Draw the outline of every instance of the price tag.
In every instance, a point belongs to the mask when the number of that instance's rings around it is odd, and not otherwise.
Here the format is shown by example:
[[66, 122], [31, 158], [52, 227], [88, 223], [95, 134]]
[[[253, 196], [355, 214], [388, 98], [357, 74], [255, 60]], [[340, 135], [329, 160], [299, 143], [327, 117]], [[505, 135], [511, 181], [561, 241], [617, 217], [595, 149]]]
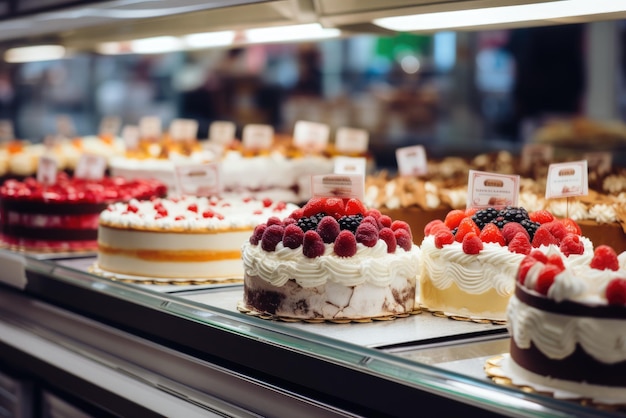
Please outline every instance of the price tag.
[[541, 163], [547, 164], [553, 160], [554, 152], [554, 147], [546, 144], [527, 144], [523, 146], [521, 154], [521, 170], [526, 171], [530, 170], [532, 166]]
[[360, 154], [364, 153], [368, 150], [369, 142], [369, 135], [366, 130], [344, 127], [342, 127], [337, 130], [335, 141], [335, 147], [339, 152], [351, 154]]
[[351, 198], [356, 198], [360, 200], [364, 199], [365, 180], [363, 175], [355, 174], [329, 174], [327, 175], [316, 175], [311, 177], [311, 193], [313, 197], [328, 197]]
[[366, 159], [358, 157], [348, 157], [340, 156], [334, 158], [334, 174], [359, 174], [365, 176], [366, 172]]
[[244, 127], [242, 134], [242, 143], [245, 148], [254, 149], [269, 149], [273, 143], [274, 137], [274, 131], [273, 126], [261, 124], [249, 124]]
[[183, 164], [175, 166], [176, 187], [179, 195], [208, 196], [220, 195], [222, 191], [221, 171], [221, 167], [220, 163], [214, 162], [202, 164]]
[[103, 178], [107, 167], [107, 160], [104, 156], [91, 154], [83, 154], [79, 158], [74, 175], [75, 177], [90, 180], [98, 180]]
[[404, 147], [396, 149], [396, 158], [398, 170], [400, 176], [417, 176], [426, 174], [428, 170], [427, 165], [426, 153], [425, 149], [421, 144], [416, 146]]
[[227, 121], [215, 121], [210, 125], [209, 130], [209, 140], [218, 144], [224, 145], [228, 145], [235, 139], [236, 127], [235, 123]]
[[112, 137], [118, 134], [121, 124], [121, 118], [116, 116], [110, 116], [102, 119], [100, 123], [99, 131], [99, 135], [106, 136], [110, 136]]
[[294, 135], [293, 140], [296, 147], [306, 152], [320, 152], [326, 149], [328, 144], [330, 129], [328, 125], [319, 123], [304, 121], [297, 121], [294, 128]]
[[5, 143], [13, 141], [15, 139], [14, 134], [14, 129], [12, 121], [8, 120], [0, 120], [0, 143]]
[[72, 138], [75, 134], [76, 130], [73, 122], [70, 116], [66, 115], [62, 115], [57, 117], [56, 123], [57, 127], [57, 134], [62, 137], [67, 138]]
[[139, 128], [140, 138], [145, 139], [156, 141], [160, 140], [162, 135], [162, 127], [160, 118], [153, 116], [146, 116], [141, 118], [139, 124]]
[[50, 185], [56, 183], [57, 173], [57, 161], [54, 157], [46, 155], [42, 155], [38, 160], [37, 173], [37, 181], [45, 185]]
[[613, 155], [608, 152], [590, 152], [584, 154], [583, 157], [587, 162], [588, 168], [593, 171], [597, 172], [598, 174], [602, 174], [609, 173], [612, 168], [612, 163]]
[[170, 125], [170, 129], [169, 133], [172, 140], [175, 141], [181, 141], [196, 140], [197, 136], [198, 126], [198, 122], [194, 120], [190, 119], [174, 119]]
[[553, 198], [588, 195], [588, 173], [587, 160], [582, 161], [568, 162], [551, 164], [548, 169], [545, 198]]
[[137, 150], [139, 147], [140, 134], [139, 127], [134, 125], [126, 125], [122, 131], [122, 137], [127, 151], [133, 150]]
[[520, 175], [506, 175], [494, 173], [470, 170], [468, 178], [468, 190], [467, 207], [481, 208], [511, 206], [517, 206], [518, 204], [520, 181]]

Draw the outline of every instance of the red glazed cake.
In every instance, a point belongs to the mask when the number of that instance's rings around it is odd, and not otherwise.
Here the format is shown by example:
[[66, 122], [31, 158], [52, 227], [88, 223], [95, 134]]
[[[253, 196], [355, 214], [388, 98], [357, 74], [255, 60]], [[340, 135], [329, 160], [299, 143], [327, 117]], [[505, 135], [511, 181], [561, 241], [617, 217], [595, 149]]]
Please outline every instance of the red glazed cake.
[[23, 181], [7, 180], [0, 188], [0, 229], [3, 243], [15, 249], [38, 251], [82, 251], [95, 250], [97, 246], [97, 239], [99, 215], [110, 203], [118, 201], [128, 201], [133, 198], [142, 199], [165, 195], [166, 189], [163, 184], [154, 180], [126, 180], [115, 177], [108, 177], [98, 180], [89, 180], [70, 177], [64, 173], [58, 173], [55, 184], [45, 185], [32, 178], [28, 178]]

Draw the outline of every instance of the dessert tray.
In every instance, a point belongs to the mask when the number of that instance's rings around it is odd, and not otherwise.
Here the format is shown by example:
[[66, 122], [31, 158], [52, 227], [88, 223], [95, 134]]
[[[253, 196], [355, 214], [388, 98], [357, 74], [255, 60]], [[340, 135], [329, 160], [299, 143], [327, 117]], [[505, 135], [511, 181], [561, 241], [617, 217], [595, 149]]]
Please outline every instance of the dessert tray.
[[197, 285], [223, 285], [243, 283], [243, 277], [209, 278], [169, 278], [149, 277], [115, 273], [101, 269], [95, 261], [91, 266], [88, 267], [88, 272], [111, 280], [127, 283], [149, 285], [176, 285], [180, 286]]

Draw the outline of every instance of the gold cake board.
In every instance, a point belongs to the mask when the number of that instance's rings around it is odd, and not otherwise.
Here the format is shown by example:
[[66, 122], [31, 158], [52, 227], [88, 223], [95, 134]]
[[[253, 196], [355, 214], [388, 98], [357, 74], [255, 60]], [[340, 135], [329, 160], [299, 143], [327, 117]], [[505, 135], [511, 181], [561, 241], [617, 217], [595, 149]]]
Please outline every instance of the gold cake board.
[[135, 284], [154, 285], [176, 285], [180, 286], [199, 285], [215, 285], [238, 284], [243, 283], [243, 277], [211, 278], [164, 278], [148, 277], [115, 273], [101, 269], [95, 262], [93, 265], [88, 268], [88, 272], [113, 281]]
[[435, 317], [445, 318], [458, 321], [479, 323], [482, 324], [505, 325], [508, 323], [504, 320], [498, 320], [479, 318], [470, 317], [459, 315], [447, 313], [442, 311], [434, 310], [430, 309], [423, 305], [420, 305], [420, 309], [427, 312], [431, 313]]

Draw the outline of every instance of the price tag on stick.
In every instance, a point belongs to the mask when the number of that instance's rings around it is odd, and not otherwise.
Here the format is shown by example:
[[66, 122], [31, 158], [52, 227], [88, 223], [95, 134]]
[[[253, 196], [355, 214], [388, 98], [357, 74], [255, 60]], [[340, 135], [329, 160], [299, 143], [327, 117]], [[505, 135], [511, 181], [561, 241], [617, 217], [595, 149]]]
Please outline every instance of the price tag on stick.
[[330, 174], [326, 175], [315, 175], [311, 177], [311, 191], [313, 197], [328, 197], [351, 198], [356, 198], [363, 201], [364, 193], [364, 176], [356, 174]]
[[74, 175], [75, 177], [90, 180], [98, 180], [103, 178], [107, 167], [107, 159], [103, 156], [91, 154], [82, 154], [79, 159]]
[[217, 144], [223, 145], [227, 145], [231, 143], [235, 138], [236, 129], [236, 125], [232, 122], [226, 121], [216, 121], [210, 124], [209, 131], [209, 140]]
[[334, 158], [334, 174], [355, 174], [366, 175], [366, 159], [357, 157], [349, 157], [339, 156]]
[[513, 206], [517, 206], [519, 197], [520, 175], [506, 175], [494, 173], [470, 170], [468, 178], [468, 190], [467, 207], [479, 208]]
[[39, 158], [38, 162], [37, 171], [37, 180], [41, 183], [47, 185], [56, 184], [57, 172], [58, 168], [56, 159], [48, 155], [44, 155]]
[[416, 146], [404, 147], [396, 149], [396, 157], [399, 175], [402, 176], [417, 176], [427, 174], [427, 162], [425, 149], [421, 144]]
[[202, 164], [183, 164], [175, 166], [176, 187], [179, 195], [206, 196], [219, 196], [222, 192], [221, 169], [220, 163], [214, 162]]
[[272, 126], [260, 124], [249, 124], [244, 127], [242, 134], [242, 143], [245, 148], [260, 150], [269, 149], [273, 143], [274, 137], [274, 130]]
[[550, 164], [548, 170], [545, 199], [588, 195], [588, 173], [587, 160], [581, 161]]
[[325, 150], [328, 144], [330, 130], [329, 126], [325, 124], [305, 121], [297, 121], [294, 128], [294, 133], [293, 140], [296, 147], [306, 152], [321, 152]]
[[337, 130], [335, 141], [335, 146], [338, 152], [349, 154], [363, 154], [368, 150], [369, 142], [369, 135], [366, 130], [344, 127], [342, 127]]

